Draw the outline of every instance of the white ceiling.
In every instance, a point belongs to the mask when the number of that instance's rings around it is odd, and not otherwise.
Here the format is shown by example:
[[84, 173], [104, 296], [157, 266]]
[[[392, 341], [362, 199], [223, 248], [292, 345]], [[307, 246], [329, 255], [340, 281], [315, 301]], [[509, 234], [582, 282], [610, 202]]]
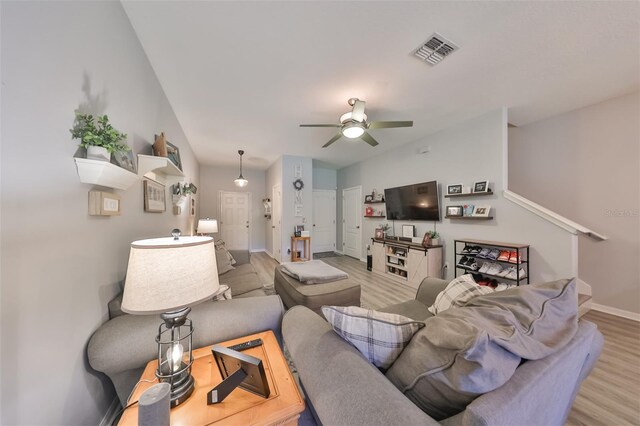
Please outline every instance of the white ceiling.
[[[510, 122], [521, 125], [637, 90], [640, 86], [640, 3], [634, 2], [334, 2], [157, 2], [123, 1], [124, 7], [200, 163], [238, 165], [237, 149], [245, 149], [245, 166], [265, 169], [281, 154], [308, 156], [338, 168], [365, 159], [504, 105], [510, 108]], [[369, 120], [414, 120], [414, 128], [374, 130], [370, 132], [381, 144], [375, 148], [341, 139], [325, 150], [320, 147], [336, 133], [334, 129], [299, 128], [300, 123], [337, 123], [340, 114], [350, 109], [346, 102], [351, 96], [366, 100]], [[413, 57], [412, 52], [436, 30], [459, 45], [461, 49], [433, 68]]]

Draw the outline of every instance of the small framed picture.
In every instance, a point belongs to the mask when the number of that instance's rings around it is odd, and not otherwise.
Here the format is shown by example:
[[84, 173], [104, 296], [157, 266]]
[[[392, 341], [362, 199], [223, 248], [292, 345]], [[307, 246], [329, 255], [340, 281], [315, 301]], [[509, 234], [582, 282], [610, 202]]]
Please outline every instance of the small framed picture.
[[384, 232], [382, 228], [376, 228], [375, 231], [375, 238], [378, 239], [383, 239], [384, 237]]
[[446, 216], [458, 217], [462, 217], [463, 215], [463, 206], [447, 206], [446, 209]]
[[402, 225], [402, 236], [405, 238], [413, 238], [414, 236], [414, 225]]
[[473, 193], [485, 193], [489, 192], [489, 182], [485, 180], [483, 181], [474, 182]]
[[300, 237], [302, 233], [303, 230], [304, 232], [304, 225], [296, 225], [294, 228], [294, 236], [296, 237]]
[[474, 205], [464, 205], [463, 208], [463, 216], [473, 216], [474, 209]]
[[432, 239], [429, 232], [428, 232], [423, 235], [422, 245], [423, 247], [427, 247], [431, 245], [432, 241]]
[[133, 173], [137, 173], [136, 168], [135, 158], [132, 150], [128, 151], [122, 151], [113, 153], [111, 159], [111, 163], [116, 165], [129, 171]]
[[455, 195], [462, 194], [463, 192], [463, 185], [461, 184], [454, 184], [452, 185], [448, 185], [447, 188], [447, 195]]
[[166, 143], [167, 149], [167, 158], [182, 171], [182, 165], [179, 150], [176, 146], [172, 144], [167, 141]]
[[148, 212], [161, 213], [166, 210], [165, 195], [165, 187], [162, 185], [156, 182], [148, 180], [144, 180], [144, 211]]
[[366, 195], [365, 198], [365, 203], [369, 203], [373, 201], [373, 196], [371, 195]]
[[473, 216], [478, 217], [488, 217], [490, 212], [491, 207], [489, 206], [483, 205], [485, 206], [475, 206], [473, 212]]

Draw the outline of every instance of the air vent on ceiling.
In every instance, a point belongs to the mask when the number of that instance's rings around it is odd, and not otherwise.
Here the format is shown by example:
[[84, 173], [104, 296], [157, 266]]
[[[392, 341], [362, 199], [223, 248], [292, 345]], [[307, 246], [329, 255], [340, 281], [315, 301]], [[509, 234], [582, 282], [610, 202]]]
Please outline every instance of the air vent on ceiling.
[[415, 51], [414, 55], [420, 59], [431, 65], [435, 65], [441, 61], [446, 57], [458, 49], [458, 46], [437, 33], [434, 33], [426, 42]]

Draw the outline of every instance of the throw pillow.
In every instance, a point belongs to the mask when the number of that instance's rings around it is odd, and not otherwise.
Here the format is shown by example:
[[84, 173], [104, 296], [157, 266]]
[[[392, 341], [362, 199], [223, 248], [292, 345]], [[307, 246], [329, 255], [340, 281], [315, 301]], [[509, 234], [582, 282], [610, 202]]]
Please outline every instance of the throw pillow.
[[221, 246], [216, 245], [216, 251], [215, 249], [216, 257], [216, 261], [218, 270], [218, 274], [221, 275], [231, 270], [236, 269], [232, 265], [227, 255], [227, 251], [224, 245], [219, 245]]
[[509, 380], [522, 359], [536, 359], [550, 355], [567, 344], [577, 330], [577, 309], [574, 280], [562, 280], [549, 283], [526, 285], [474, 298], [458, 309], [450, 309], [425, 321], [426, 327], [419, 332], [387, 372], [386, 377], [414, 403], [436, 420], [442, 420], [460, 412], [478, 396], [498, 388]]
[[335, 332], [361, 352], [372, 364], [381, 369], [387, 369], [396, 359], [411, 340], [412, 336], [425, 324], [397, 314], [384, 313], [353, 306], [349, 307], [323, 306], [322, 311], [327, 320], [332, 326]]
[[429, 312], [436, 315], [452, 307], [457, 307], [462, 306], [470, 300], [475, 297], [482, 295], [493, 293], [494, 290], [487, 286], [479, 286], [474, 280], [471, 274], [466, 274], [452, 280], [443, 291], [439, 293], [433, 305], [428, 308]]

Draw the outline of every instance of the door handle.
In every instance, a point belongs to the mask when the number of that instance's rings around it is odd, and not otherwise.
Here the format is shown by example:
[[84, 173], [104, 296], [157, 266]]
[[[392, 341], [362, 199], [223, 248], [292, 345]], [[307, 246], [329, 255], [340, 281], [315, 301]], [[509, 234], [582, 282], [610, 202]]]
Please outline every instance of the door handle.
[[275, 225], [272, 225], [272, 228], [275, 229], [276, 228]]
[[246, 228], [249, 228], [249, 225], [246, 225]]
[[315, 225], [317, 224], [313, 224], [313, 227], [317, 226]]
[[356, 226], [356, 229], [360, 229], [360, 226]]

